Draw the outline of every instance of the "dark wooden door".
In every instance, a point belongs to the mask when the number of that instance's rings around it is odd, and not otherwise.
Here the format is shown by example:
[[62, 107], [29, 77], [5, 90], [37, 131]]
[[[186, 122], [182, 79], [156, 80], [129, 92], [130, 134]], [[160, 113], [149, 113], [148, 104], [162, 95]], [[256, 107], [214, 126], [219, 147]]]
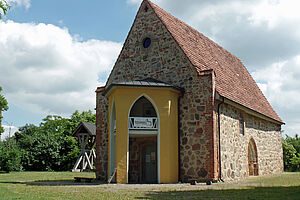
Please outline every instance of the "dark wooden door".
[[144, 147], [143, 156], [143, 182], [148, 183], [157, 183], [157, 149], [155, 144], [151, 144]]

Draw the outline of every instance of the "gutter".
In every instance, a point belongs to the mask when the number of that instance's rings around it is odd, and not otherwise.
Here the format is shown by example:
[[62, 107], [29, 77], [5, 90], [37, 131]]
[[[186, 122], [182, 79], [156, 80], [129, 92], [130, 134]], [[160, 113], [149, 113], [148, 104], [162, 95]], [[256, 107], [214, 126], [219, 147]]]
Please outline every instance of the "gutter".
[[223, 182], [225, 181], [222, 178], [222, 168], [221, 163], [222, 165], [221, 158], [221, 131], [220, 116], [220, 108], [223, 103], [224, 105], [224, 96], [223, 98], [222, 96], [223, 100], [222, 102], [218, 104], [218, 131], [219, 139], [218, 137], [219, 141], [219, 180]]

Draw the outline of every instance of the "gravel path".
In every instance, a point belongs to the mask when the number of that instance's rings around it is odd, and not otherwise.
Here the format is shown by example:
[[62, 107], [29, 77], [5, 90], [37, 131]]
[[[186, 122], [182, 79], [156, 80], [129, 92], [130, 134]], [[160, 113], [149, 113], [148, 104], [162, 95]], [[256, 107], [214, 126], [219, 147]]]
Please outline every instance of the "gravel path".
[[229, 189], [245, 187], [253, 186], [257, 186], [257, 184], [251, 184], [244, 181], [236, 181], [226, 182], [212, 183], [212, 185], [207, 185], [204, 183], [197, 183], [196, 185], [192, 185], [188, 183], [165, 184], [105, 184], [97, 182], [87, 183], [79, 183], [69, 180], [64, 180], [60, 181], [44, 181], [28, 182], [24, 182], [24, 184], [32, 185], [49, 186], [63, 186], [86, 187], [95, 187], [95, 189], [99, 189], [105, 191], [116, 191], [120, 190], [129, 191], [135, 190], [142, 191], [186, 191], [197, 190], [220, 189]]

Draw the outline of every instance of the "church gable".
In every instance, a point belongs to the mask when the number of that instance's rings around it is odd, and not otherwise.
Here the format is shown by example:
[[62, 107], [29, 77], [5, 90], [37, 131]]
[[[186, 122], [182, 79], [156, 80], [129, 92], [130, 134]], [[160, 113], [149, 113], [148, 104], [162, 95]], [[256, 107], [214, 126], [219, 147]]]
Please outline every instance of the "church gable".
[[[135, 80], [141, 80], [147, 78], [152, 78], [166, 82], [175, 86], [182, 87], [184, 86], [186, 81], [192, 77], [196, 80], [197, 72], [191, 64], [182, 50], [153, 10], [148, 1], [144, 1], [140, 7], [133, 24], [118, 58], [106, 84], [107, 86], [114, 82], [130, 81]], [[145, 42], [149, 42], [149, 46], [145, 47]]]
[[[245, 67], [239, 59], [205, 36], [175, 17], [171, 15], [148, 0], [144, 0], [141, 5], [118, 59], [107, 82], [107, 86], [113, 82], [140, 80], [150, 77], [173, 84], [177, 86], [184, 86], [182, 80], [198, 76], [199, 72], [207, 70], [213, 70], [216, 76], [215, 82], [216, 91], [223, 97], [235, 102], [278, 122], [283, 123], [280, 118], [273, 109]], [[151, 45], [145, 49], [144, 42], [147, 38]], [[196, 84], [197, 78], [193, 78]]]
[[[141, 5], [121, 52], [110, 75], [106, 85], [106, 90], [114, 83], [126, 82], [151, 78], [167, 83], [173, 86], [182, 88], [186, 91], [180, 99], [179, 114], [179, 134], [174, 131], [174, 136], [180, 135], [180, 159], [181, 179], [198, 178], [200, 173], [202, 178], [215, 176], [216, 170], [214, 161], [210, 156], [216, 154], [211, 141], [213, 141], [213, 113], [214, 83], [212, 71], [201, 72], [200, 75], [164, 24], [153, 9], [150, 2], [145, 0]], [[149, 47], [145, 42], [148, 37], [151, 41]]]

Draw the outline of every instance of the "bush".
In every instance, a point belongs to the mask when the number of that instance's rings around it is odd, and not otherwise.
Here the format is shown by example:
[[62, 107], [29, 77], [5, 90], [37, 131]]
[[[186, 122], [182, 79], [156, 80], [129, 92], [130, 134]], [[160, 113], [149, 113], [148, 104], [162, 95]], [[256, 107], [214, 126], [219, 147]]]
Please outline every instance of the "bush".
[[0, 171], [8, 171], [6, 172], [13, 171], [18, 171], [22, 170], [21, 159], [22, 153], [16, 144], [15, 139], [13, 138], [11, 138], [6, 141], [4, 141], [0, 143]]
[[284, 165], [285, 172], [286, 171], [291, 171], [295, 172], [296, 171], [300, 171], [300, 139], [296, 133], [295, 138], [287, 136], [286, 134], [286, 138], [282, 140], [283, 147]]
[[75, 111], [69, 119], [54, 115], [50, 115], [45, 118], [39, 126], [36, 126], [31, 124], [20, 127], [18, 132], [15, 133], [15, 139], [17, 144], [21, 150], [21, 163], [25, 171], [64, 171], [72, 169], [80, 152], [80, 148], [78, 143], [72, 135], [72, 133], [81, 121], [85, 121], [95, 123], [95, 115], [90, 111], [85, 111], [81, 113]]

